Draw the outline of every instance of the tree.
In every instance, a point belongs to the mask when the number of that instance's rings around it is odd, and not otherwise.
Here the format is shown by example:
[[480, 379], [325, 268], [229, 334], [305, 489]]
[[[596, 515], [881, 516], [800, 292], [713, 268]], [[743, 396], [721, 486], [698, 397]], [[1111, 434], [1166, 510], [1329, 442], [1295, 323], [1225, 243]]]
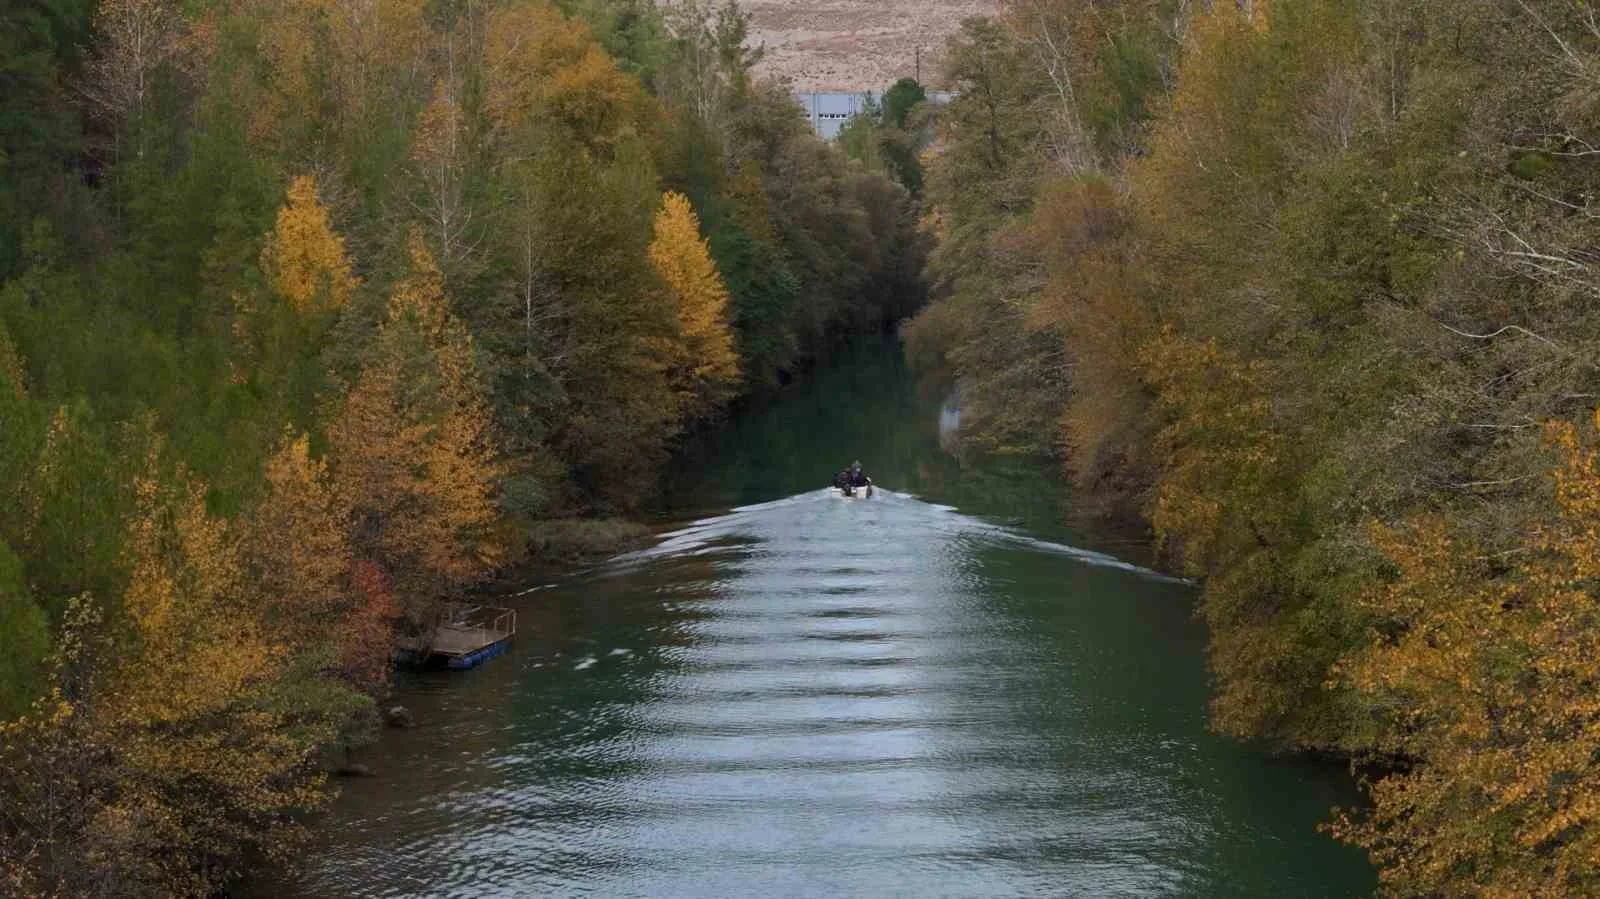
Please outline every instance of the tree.
[[[185, 25], [181, 11], [172, 0], [104, 0], [98, 6], [94, 21], [98, 50], [88, 67], [88, 76], [82, 84], [82, 93], [91, 106], [120, 134], [127, 127], [137, 127], [156, 89], [159, 71], [183, 52]], [[146, 149], [142, 141], [136, 148], [136, 154], [142, 157]]]
[[926, 371], [931, 364], [943, 370], [962, 394], [964, 440], [969, 450], [1051, 453], [1057, 440], [1053, 427], [1065, 402], [1066, 376], [1057, 335], [1030, 323], [1026, 299], [1040, 292], [1040, 270], [1025, 239], [1023, 220], [1031, 208], [1042, 165], [1040, 121], [1029, 109], [1033, 88], [1024, 56], [1000, 22], [971, 19], [951, 41], [947, 74], [959, 95], [940, 114], [936, 129], [945, 147], [928, 182], [926, 202], [944, 229], [930, 257], [925, 275], [936, 301], [914, 319], [906, 333], [908, 350]]
[[927, 101], [927, 92], [921, 83], [912, 78], [901, 78], [883, 95], [882, 104], [883, 122], [901, 130], [906, 130], [912, 112], [921, 104]]
[[413, 204], [425, 222], [439, 254], [440, 267], [447, 273], [459, 271], [481, 242], [480, 229], [476, 222], [476, 212], [468, 196], [467, 145], [468, 138], [464, 112], [458, 96], [460, 87], [451, 80], [443, 79], [434, 85], [433, 97], [420, 115], [413, 140], [411, 154], [417, 181], [423, 187], [422, 200]]
[[0, 30], [0, 101], [0, 209], [0, 284], [20, 273], [24, 265], [23, 244], [37, 217], [49, 209], [47, 188], [68, 182], [59, 163], [65, 152], [79, 151], [83, 129], [79, 111], [68, 99], [62, 73], [77, 70], [79, 50], [87, 41], [92, 4], [86, 0], [53, 0], [49, 2], [17, 2], [11, 0], [0, 13], [8, 27]]
[[718, 5], [708, 0], [673, 0], [665, 10], [666, 26], [675, 43], [675, 64], [668, 69], [660, 90], [667, 102], [688, 108], [698, 120], [714, 130], [721, 130], [733, 105], [746, 95], [751, 85], [750, 73], [764, 55], [764, 48], [748, 46], [749, 18], [733, 0]]
[[369, 563], [392, 588], [412, 633], [431, 633], [441, 597], [486, 572], [503, 554], [495, 492], [503, 469], [488, 407], [479, 380], [472, 338], [450, 310], [440, 271], [417, 232], [408, 239], [409, 271], [390, 296], [387, 315], [367, 362], [328, 426], [334, 464], [332, 483], [340, 504], [351, 510], [351, 543], [358, 563]]
[[0, 540], [0, 637], [8, 648], [0, 664], [0, 722], [9, 721], [25, 711], [42, 686], [41, 668], [50, 650], [49, 622], [44, 612], [35, 602], [27, 585], [22, 561]]
[[313, 758], [361, 702], [347, 691], [318, 689], [313, 675], [284, 665], [283, 647], [269, 639], [247, 600], [236, 539], [226, 523], [206, 513], [203, 487], [178, 470], [166, 488], [155, 479], [159, 457], [153, 451], [133, 489], [138, 501], [124, 547], [129, 580], [119, 606], [127, 627], [101, 628], [96, 603], [82, 598], [68, 612], [51, 689], [25, 718], [0, 730], [0, 749], [6, 756], [7, 823], [0, 836], [0, 860], [24, 864], [35, 888], [45, 893], [154, 895], [206, 893], [237, 877], [251, 858], [283, 859], [301, 832], [300, 815], [324, 800]]
[[650, 105], [639, 83], [622, 72], [583, 25], [565, 19], [555, 7], [537, 3], [503, 7], [490, 15], [483, 54], [486, 111], [502, 142], [526, 135], [524, 130], [537, 121], [540, 129], [559, 124], [566, 137], [590, 152], [608, 154], [628, 138], [639, 135]]
[[741, 376], [729, 320], [729, 295], [699, 229], [699, 220], [686, 197], [672, 192], [665, 195], [655, 221], [655, 238], [648, 251], [652, 265], [670, 288], [676, 301], [680, 346], [673, 350], [673, 380], [686, 414], [693, 419], [713, 412], [730, 396]]
[[328, 212], [318, 201], [315, 176], [301, 175], [291, 181], [286, 205], [279, 210], [275, 228], [261, 254], [261, 266], [275, 290], [297, 311], [305, 312], [314, 309], [337, 309], [347, 302], [352, 291], [359, 285], [345, 251], [344, 240], [332, 228]]
[[567, 13], [583, 20], [610, 54], [625, 71], [635, 75], [647, 86], [654, 85], [659, 69], [671, 59], [669, 40], [661, 8], [651, 0], [562, 0], [558, 5]]
[[1371, 850], [1383, 868], [1384, 881], [1396, 895], [1571, 896], [1600, 890], [1600, 871], [1593, 862], [1600, 849], [1600, 707], [1600, 607], [1593, 586], [1600, 569], [1593, 533], [1600, 522], [1600, 472], [1592, 437], [1563, 421], [1546, 428], [1555, 458], [1553, 506], [1529, 527], [1520, 553], [1493, 558], [1438, 517], [1419, 518], [1396, 528], [1374, 527], [1374, 541], [1390, 563], [1390, 575], [1361, 598], [1376, 616], [1378, 640], [1340, 669], [1340, 675], [1384, 709], [1379, 750], [1417, 759], [1417, 763], [1374, 784], [1371, 815], [1347, 814], [1337, 829], [1342, 836]]

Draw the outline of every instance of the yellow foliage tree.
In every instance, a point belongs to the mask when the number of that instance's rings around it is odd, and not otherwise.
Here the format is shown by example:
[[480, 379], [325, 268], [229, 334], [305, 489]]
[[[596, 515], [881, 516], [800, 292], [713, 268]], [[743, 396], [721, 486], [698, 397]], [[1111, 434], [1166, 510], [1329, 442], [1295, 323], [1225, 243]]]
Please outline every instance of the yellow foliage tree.
[[347, 683], [370, 692], [387, 684], [397, 611], [385, 579], [355, 560], [351, 539], [351, 510], [336, 490], [328, 461], [311, 458], [308, 435], [288, 433], [265, 467], [266, 495], [246, 523], [243, 542], [248, 575], [273, 636], [307, 655], [321, 669], [333, 667]]
[[298, 311], [342, 307], [359, 284], [345, 250], [344, 239], [333, 230], [327, 210], [319, 201], [315, 176], [303, 175], [293, 179], [287, 193], [287, 204], [278, 211], [275, 227], [261, 255], [261, 265], [274, 289]]
[[556, 8], [544, 3], [507, 5], [491, 14], [484, 49], [487, 83], [486, 110], [499, 131], [515, 131], [532, 122], [565, 124], [570, 134], [594, 149], [612, 148], [625, 136], [635, 132], [649, 101], [638, 81], [620, 70], [583, 23], [569, 20]]
[[700, 235], [699, 221], [687, 197], [672, 191], [666, 194], [655, 220], [655, 238], [649, 249], [650, 262], [672, 291], [676, 305], [681, 344], [672, 355], [674, 386], [687, 413], [694, 418], [715, 410], [732, 394], [741, 374], [729, 316], [729, 294], [711, 256], [707, 242]]
[[326, 800], [314, 758], [359, 704], [353, 693], [315, 689], [297, 678], [283, 647], [270, 638], [251, 600], [238, 541], [228, 523], [207, 513], [204, 487], [179, 471], [168, 487], [157, 481], [158, 453], [151, 452], [145, 472], [134, 483], [136, 506], [124, 545], [127, 586], [121, 600], [128, 627], [109, 630], [120, 638], [115, 650], [77, 661], [86, 640], [104, 643], [106, 630], [68, 622], [58, 648], [75, 671], [57, 671], [55, 686], [27, 717], [0, 730], [9, 775], [4, 785], [16, 815], [34, 819], [22, 832], [48, 833], [49, 857], [28, 862], [41, 891], [76, 895], [112, 891], [122, 895], [206, 895], [241, 874], [252, 859], [285, 860], [301, 834], [300, 817]]
[[1504, 897], [1562, 897], [1600, 894], [1600, 596], [1600, 470], [1595, 449], [1567, 422], [1547, 430], [1556, 455], [1554, 509], [1529, 530], [1523, 546], [1511, 554], [1491, 554], [1460, 537], [1439, 518], [1424, 518], [1397, 529], [1374, 527], [1374, 542], [1393, 565], [1394, 577], [1367, 593], [1364, 602], [1379, 622], [1371, 648], [1338, 673], [1387, 713], [1380, 751], [1422, 761], [1375, 784], [1371, 815], [1343, 818], [1340, 835], [1369, 849], [1382, 867], [1384, 881], [1399, 894]]
[[411, 272], [395, 289], [374, 352], [328, 428], [335, 460], [334, 483], [339, 499], [353, 510], [352, 540], [358, 559], [374, 564], [395, 592], [412, 628], [423, 632], [431, 624], [440, 597], [487, 570], [502, 557], [495, 492], [504, 470], [492, 430], [492, 419], [477, 372], [472, 341], [464, 325], [450, 313], [440, 271], [418, 233], [412, 233], [409, 246]]
[[288, 434], [264, 467], [266, 493], [244, 525], [243, 552], [250, 584], [256, 591], [275, 635], [294, 646], [315, 646], [333, 638], [328, 629], [338, 617], [347, 589], [346, 578], [351, 560], [347, 527], [332, 491], [326, 462], [310, 458], [308, 436]]
[[122, 789], [101, 808], [93, 825], [99, 839], [118, 847], [106, 857], [159, 858], [158, 846], [206, 864], [172, 867], [161, 873], [174, 893], [200, 893], [220, 879], [240, 873], [248, 851], [282, 859], [296, 831], [295, 815], [324, 801], [312, 756], [334, 733], [339, 720], [292, 714], [272, 696], [285, 662], [284, 647], [269, 639], [249, 602], [237, 540], [226, 522], [207, 514], [204, 487], [179, 475], [177, 488], [163, 488], [148, 474], [134, 485], [139, 507], [127, 540], [130, 580], [123, 604], [136, 626], [137, 650], [121, 655], [109, 681], [114, 699], [100, 707], [103, 727], [116, 736]]

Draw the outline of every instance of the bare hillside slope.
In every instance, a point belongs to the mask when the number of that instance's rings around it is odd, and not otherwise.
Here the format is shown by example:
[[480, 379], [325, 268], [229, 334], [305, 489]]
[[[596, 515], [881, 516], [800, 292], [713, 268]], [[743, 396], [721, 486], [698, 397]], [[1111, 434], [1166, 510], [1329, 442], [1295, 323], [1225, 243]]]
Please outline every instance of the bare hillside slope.
[[765, 44], [768, 52], [760, 71], [792, 80], [797, 91], [881, 91], [901, 77], [916, 75], [917, 50], [922, 48], [922, 80], [937, 87], [939, 54], [947, 37], [956, 31], [964, 18], [995, 13], [997, 0], [743, 0], [742, 5], [752, 17], [752, 41]]

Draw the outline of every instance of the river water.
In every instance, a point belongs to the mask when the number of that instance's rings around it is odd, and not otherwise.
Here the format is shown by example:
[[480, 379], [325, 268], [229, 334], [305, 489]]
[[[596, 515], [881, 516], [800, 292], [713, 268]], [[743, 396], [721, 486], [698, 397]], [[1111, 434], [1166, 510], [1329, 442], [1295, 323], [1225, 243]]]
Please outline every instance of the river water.
[[[940, 402], [919, 396], [892, 346], [862, 349], [767, 412], [753, 414], [682, 468], [671, 501], [678, 517], [655, 546], [554, 584], [517, 584], [522, 629], [513, 652], [472, 673], [407, 675], [400, 696], [422, 726], [388, 735], [363, 757], [380, 776], [347, 784], [299, 875], [273, 893], [321, 897], [595, 895], [638, 896], [1353, 896], [1371, 893], [1375, 877], [1363, 858], [1316, 831], [1332, 807], [1358, 801], [1343, 770], [1270, 757], [1207, 732], [1203, 629], [1192, 618], [1192, 589], [1097, 551], [1062, 527], [1061, 490], [1024, 463], [960, 466], [939, 449]], [[816, 487], [857, 456], [886, 489], [870, 500], [844, 500]]]

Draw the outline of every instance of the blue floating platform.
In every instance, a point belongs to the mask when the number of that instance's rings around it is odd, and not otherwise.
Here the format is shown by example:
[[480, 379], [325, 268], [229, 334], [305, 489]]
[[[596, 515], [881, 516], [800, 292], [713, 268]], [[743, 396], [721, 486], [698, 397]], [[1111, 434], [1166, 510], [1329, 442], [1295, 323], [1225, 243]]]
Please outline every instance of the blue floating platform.
[[467, 670], [475, 668], [493, 658], [509, 651], [510, 641], [509, 637], [500, 641], [472, 652], [462, 655], [448, 657], [446, 663], [447, 667], [453, 670]]
[[421, 667], [439, 663], [452, 670], [466, 670], [478, 667], [488, 660], [507, 652], [516, 629], [516, 614], [513, 610], [462, 604], [452, 604], [446, 608], [430, 637], [405, 642], [395, 651], [396, 664]]

